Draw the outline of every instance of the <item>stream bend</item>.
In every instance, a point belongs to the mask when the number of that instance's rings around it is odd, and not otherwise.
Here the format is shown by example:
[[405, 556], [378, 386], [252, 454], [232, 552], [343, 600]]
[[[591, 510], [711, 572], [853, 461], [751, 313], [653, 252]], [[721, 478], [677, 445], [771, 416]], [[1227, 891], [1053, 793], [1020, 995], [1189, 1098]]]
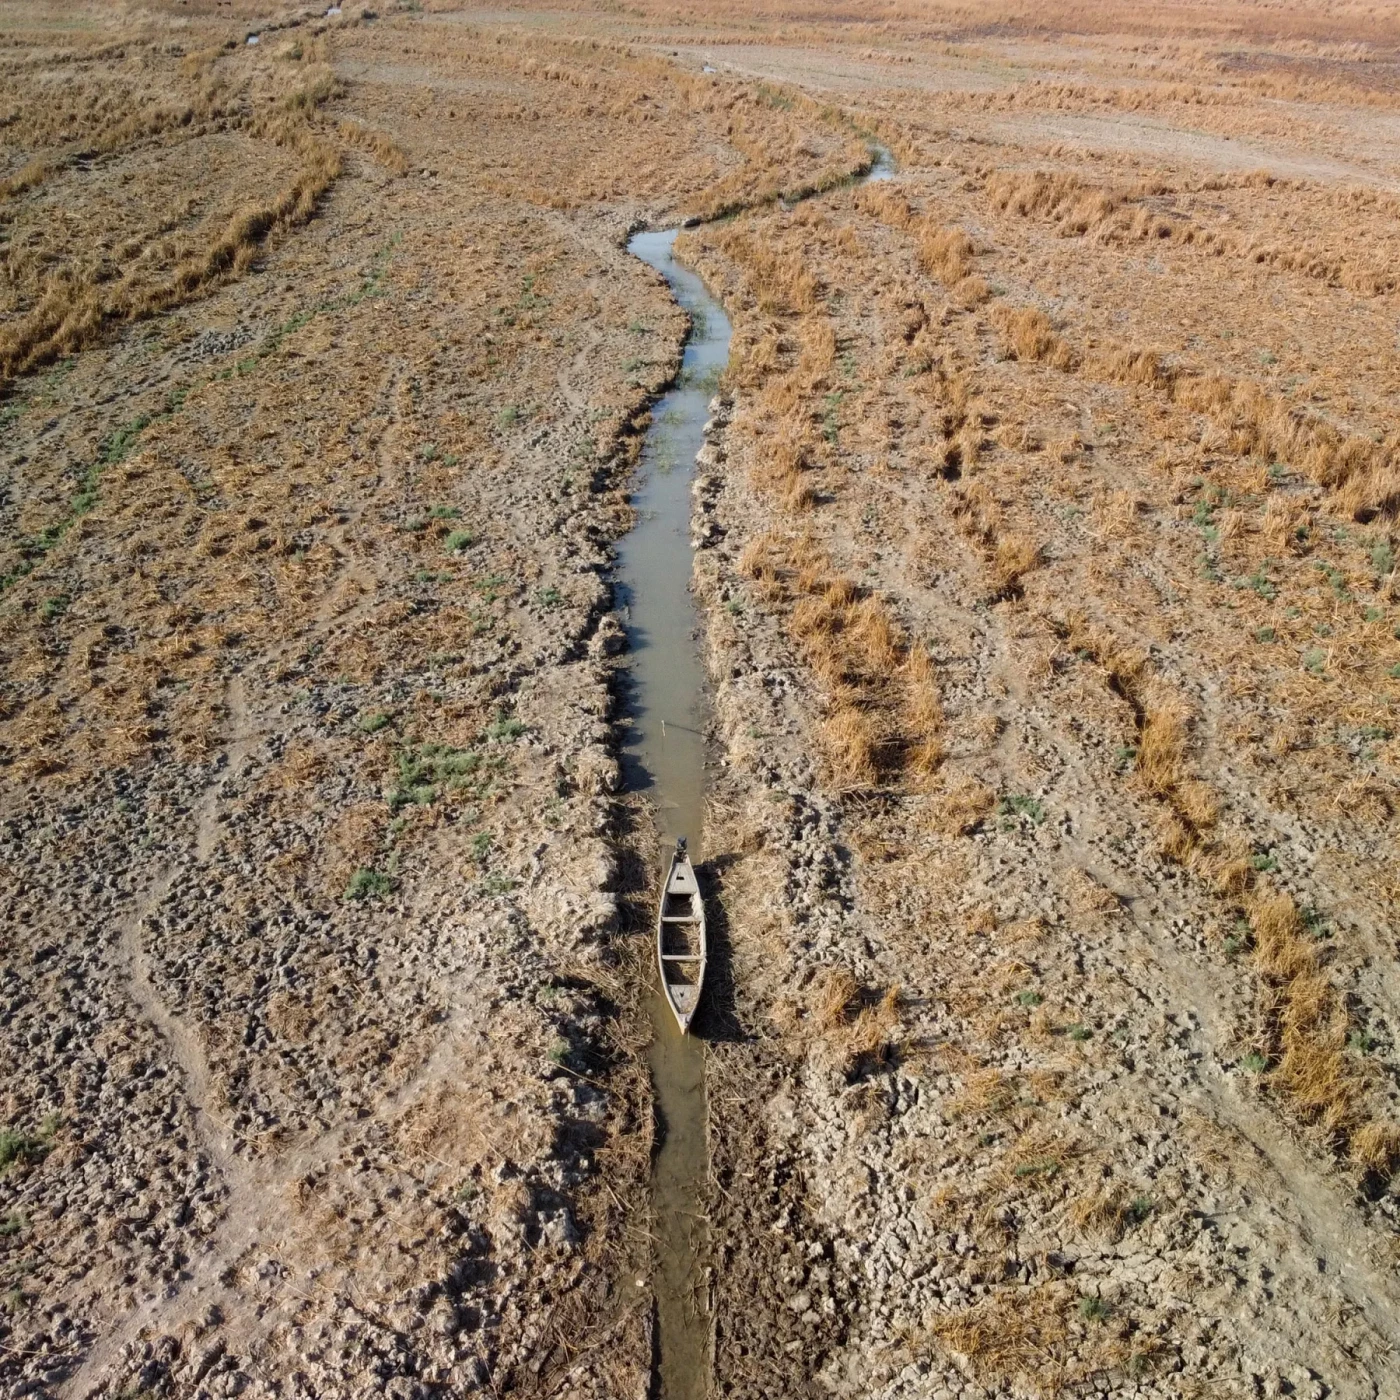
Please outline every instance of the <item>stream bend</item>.
[[[698, 275], [674, 260], [676, 229], [635, 233], [626, 248], [662, 275], [691, 322], [678, 379], [654, 406], [631, 499], [638, 522], [617, 546], [616, 599], [624, 620], [629, 661], [623, 704], [626, 728], [622, 751], [624, 787], [651, 798], [664, 851], [684, 834], [697, 865], [704, 858], [705, 677], [698, 643], [700, 620], [691, 591], [690, 487], [713, 395], [730, 353], [731, 323]], [[657, 1325], [655, 1394], [662, 1400], [706, 1400], [712, 1371], [712, 1325], [704, 1202], [708, 1162], [703, 1040], [705, 1010], [703, 996], [694, 1032], [682, 1036], [655, 978], [647, 1002], [653, 1033], [648, 1053], [657, 1122], [650, 1194], [655, 1234], [652, 1279]], [[887, 179], [895, 172], [889, 150], [872, 144], [870, 168], [861, 181]]]

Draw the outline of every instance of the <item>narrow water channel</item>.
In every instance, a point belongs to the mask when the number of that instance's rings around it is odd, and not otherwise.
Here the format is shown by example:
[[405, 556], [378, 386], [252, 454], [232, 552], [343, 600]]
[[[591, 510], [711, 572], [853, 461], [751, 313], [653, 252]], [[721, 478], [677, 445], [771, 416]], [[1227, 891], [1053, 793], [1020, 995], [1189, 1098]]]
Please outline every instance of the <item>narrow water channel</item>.
[[[673, 259], [676, 230], [638, 232], [627, 249], [662, 274], [692, 321], [677, 382], [654, 407], [632, 499], [639, 518], [619, 546], [615, 587], [626, 625], [629, 654], [623, 770], [627, 789], [649, 795], [660, 822], [657, 868], [678, 836], [685, 836], [697, 865], [704, 857], [704, 676], [698, 637], [700, 621], [691, 592], [690, 486], [711, 398], [730, 354], [731, 324], [697, 275]], [[707, 1400], [712, 1370], [704, 1205], [708, 1155], [704, 1071], [705, 997], [689, 1035], [681, 1035], [662, 993], [653, 965], [648, 1009], [653, 1031], [649, 1055], [659, 1131], [651, 1182], [655, 1234], [652, 1285], [656, 1301], [658, 1366], [654, 1400]], [[872, 164], [865, 180], [888, 179], [896, 171], [889, 151], [872, 143]]]
[[[639, 520], [618, 547], [617, 591], [626, 621], [630, 668], [623, 764], [627, 788], [651, 795], [661, 829], [657, 865], [678, 836], [686, 835], [693, 860], [703, 860], [704, 739], [704, 676], [697, 636], [699, 620], [691, 593], [690, 486], [710, 401], [729, 353], [731, 325], [698, 276], [673, 260], [675, 230], [635, 234], [627, 249], [663, 274], [692, 323], [677, 384], [655, 405], [632, 498]], [[654, 1159], [651, 1188], [656, 1237], [653, 1282], [657, 1308], [660, 1400], [703, 1400], [710, 1388], [710, 1331], [704, 1273], [706, 1230], [702, 1213], [708, 1160], [704, 1085], [703, 1002], [691, 1034], [682, 1036], [654, 978], [648, 1007], [653, 1029], [649, 1058], [658, 1117], [659, 1145]]]

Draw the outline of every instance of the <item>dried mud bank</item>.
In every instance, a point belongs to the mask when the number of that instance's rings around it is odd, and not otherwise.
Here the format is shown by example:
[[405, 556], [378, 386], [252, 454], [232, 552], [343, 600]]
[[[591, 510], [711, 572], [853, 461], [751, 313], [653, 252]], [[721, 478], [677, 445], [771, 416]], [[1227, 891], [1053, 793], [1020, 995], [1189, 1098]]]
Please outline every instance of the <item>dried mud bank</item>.
[[[1311, 398], [1369, 422], [1368, 466], [1329, 478], [1323, 449], [1206, 420], [1199, 338], [1176, 358], [1117, 350], [1125, 328], [1152, 344], [1178, 314], [1196, 331], [1201, 283], [1267, 285], [1272, 304], [1320, 327], [1310, 267], [1267, 259], [1131, 251], [1140, 234], [1106, 202], [1091, 253], [1077, 214], [1042, 232], [1033, 222], [1046, 176], [1004, 172], [939, 135], [900, 142], [894, 110], [878, 129], [914, 168], [892, 185], [689, 234], [686, 249], [735, 321], [736, 369], [697, 483], [695, 530], [723, 771], [707, 825], [732, 954], [731, 1020], [709, 1059], [718, 1305], [715, 1380], [720, 1394], [1389, 1394], [1396, 1388], [1394, 967], [1393, 751], [1326, 745], [1323, 695], [1305, 696], [1272, 646], [1285, 629], [1316, 676], [1339, 656], [1303, 639], [1346, 631], [1348, 664], [1326, 674], [1349, 718], [1386, 745], [1393, 693], [1392, 427], [1363, 368], [1344, 388], [1318, 372]], [[1329, 295], [1329, 312], [1356, 327], [1382, 313], [1374, 283]], [[1291, 508], [1312, 511], [1286, 563], [1272, 553], [1268, 522]], [[1346, 574], [1314, 554], [1360, 547]], [[1161, 274], [1173, 294], [1142, 298], [1142, 279]], [[1250, 366], [1226, 351], [1244, 404]], [[1181, 410], [1160, 407], [1169, 380]]]
[[1358, 1237], [1367, 1213], [1388, 1236], [1395, 1208], [1388, 1196], [1359, 1211], [1352, 1190], [1294, 1141], [1246, 1080], [1233, 1030], [1254, 1008], [1211, 972], [1198, 932], [1213, 913], [1157, 856], [1150, 841], [1098, 806], [1074, 737], [1037, 706], [1015, 711], [1009, 687], [996, 683], [1003, 620], [968, 603], [968, 691], [1008, 712], [998, 762], [1051, 765], [1062, 810], [1053, 827], [1017, 817], [991, 822], [970, 841], [940, 827], [925, 798], [826, 792], [813, 756], [820, 709], [791, 644], [739, 562], [745, 541], [767, 531], [769, 511], [742, 489], [737, 464], [703, 483], [697, 531], [714, 542], [697, 569], [709, 613], [716, 714], [728, 761], [710, 819], [727, 928], [746, 932], [733, 940], [732, 1022], [710, 1056], [716, 1269], [728, 1282], [718, 1297], [717, 1388], [720, 1394], [987, 1395], [1069, 1390], [1172, 1396], [1200, 1383], [1227, 1393], [1372, 1394], [1394, 1346], [1393, 1282], [1384, 1248]]
[[[204, 18], [202, 73], [299, 71], [311, 36], [333, 76], [305, 110], [343, 166], [308, 218], [268, 235], [186, 299], [93, 327], [76, 357], [14, 382], [4, 418], [3, 797], [5, 1070], [0, 1091], [0, 1258], [5, 1293], [0, 1370], [7, 1395], [642, 1394], [652, 1366], [644, 1223], [651, 1112], [641, 1050], [629, 889], [642, 887], [619, 798], [614, 709], [622, 629], [610, 611], [611, 546], [633, 520], [625, 495], [652, 397], [675, 376], [685, 318], [622, 246], [639, 213], [664, 214], [713, 182], [691, 145], [708, 127], [681, 93], [648, 94], [642, 123], [626, 107], [655, 66], [586, 49], [618, 111], [590, 108], [536, 64], [490, 31], [446, 29], [414, 12], [298, 32], [244, 55], [217, 13]], [[77, 187], [67, 249], [112, 233], [103, 199], [152, 156], [115, 143], [105, 162], [52, 165]], [[612, 208], [580, 207], [629, 142], [672, 157]], [[160, 129], [152, 197], [200, 177], [200, 143]], [[159, 83], [168, 39], [154, 19], [121, 53]], [[114, 58], [79, 35], [70, 59], [97, 90]], [[461, 76], [499, 68], [505, 53], [518, 89], [504, 97]], [[50, 54], [42, 46], [11, 61], [27, 83], [44, 86]], [[407, 105], [385, 45], [434, 99]], [[20, 150], [51, 138], [16, 119], [4, 129]], [[478, 138], [464, 157], [455, 123]]]
[[[423, 1385], [468, 1390], [576, 1369], [569, 1382], [605, 1394], [637, 1392], [648, 1370], [645, 1312], [607, 1301], [620, 1234], [594, 1196], [602, 1152], [612, 1190], [641, 1196], [649, 1109], [643, 1080], [617, 1067], [634, 984], [616, 945], [618, 901], [608, 544], [629, 523], [623, 495], [633, 438], [606, 439], [578, 485], [560, 490], [570, 426], [587, 412], [563, 401], [561, 424], [512, 443], [509, 469], [414, 489], [398, 472], [432, 472], [441, 455], [393, 439], [449, 409], [452, 379], [402, 356], [377, 372], [382, 409], [357, 428], [292, 539], [252, 489], [213, 479], [230, 526], [221, 545], [266, 579], [318, 558], [330, 578], [286, 644], [261, 640], [257, 616], [204, 643], [168, 623], [173, 647], [204, 655], [217, 728], [199, 735], [201, 758], [125, 765], [75, 785], [15, 784], [5, 812], [7, 1029], [17, 1052], [6, 1077], [9, 1315], [4, 1365], [15, 1393], [419, 1393]], [[100, 524], [64, 580], [88, 665], [110, 675], [134, 640], [132, 619], [103, 597]], [[287, 365], [262, 372], [262, 412], [280, 385], [307, 407]], [[221, 407], [206, 389], [181, 417], [204, 426]], [[421, 635], [374, 655], [374, 634], [407, 626]], [[593, 1326], [593, 1349], [560, 1351], [555, 1329], [581, 1336]], [[464, 590], [456, 617], [436, 597], [450, 582]], [[150, 374], [163, 392], [179, 371], [162, 357]], [[157, 446], [135, 458], [136, 476], [157, 469]], [[131, 417], [130, 399], [107, 410], [111, 422]], [[340, 393], [343, 357], [324, 392]], [[172, 523], [199, 550], [187, 518]]]
[[[398, 8], [265, 25], [252, 8], [192, 2], [173, 12], [9, 6], [0, 143], [5, 328], [0, 453], [0, 827], [5, 871], [0, 1114], [0, 1385], [14, 1395], [640, 1395], [651, 1379], [645, 1190], [650, 1120], [636, 1008], [649, 819], [616, 795], [614, 680], [622, 638], [606, 583], [645, 407], [674, 373], [683, 327], [669, 296], [622, 251], [626, 228], [740, 210], [682, 236], [734, 323], [736, 359], [696, 480], [696, 571], [723, 763], [705, 826], [717, 948], [708, 1053], [717, 1390], [724, 1395], [1395, 1394], [1397, 1088], [1397, 503], [1394, 336], [1394, 39], [1383, 16], [1287, 5], [1247, 11], [1112, 13], [967, 35], [957, 14], [851, 17], [713, 0], [703, 15]], [[897, 180], [850, 191], [871, 130], [897, 154]]]

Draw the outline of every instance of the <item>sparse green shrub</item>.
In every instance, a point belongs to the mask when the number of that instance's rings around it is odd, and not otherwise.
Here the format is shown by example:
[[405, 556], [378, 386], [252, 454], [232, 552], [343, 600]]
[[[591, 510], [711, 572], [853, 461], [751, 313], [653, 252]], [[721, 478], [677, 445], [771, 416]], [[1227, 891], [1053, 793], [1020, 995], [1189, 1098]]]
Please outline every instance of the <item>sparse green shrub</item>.
[[476, 536], [472, 531], [465, 529], [451, 531], [444, 540], [444, 548], [450, 553], [459, 553], [472, 546], [476, 541]]
[[1315, 568], [1325, 576], [1335, 596], [1342, 601], [1350, 601], [1351, 595], [1346, 585], [1344, 575], [1334, 566], [1322, 560], [1316, 560]]
[[143, 414], [132, 420], [105, 439], [101, 448], [101, 460], [104, 465], [114, 465], [124, 461], [134, 448], [142, 433], [153, 422], [151, 414]]
[[354, 871], [347, 886], [344, 898], [348, 900], [362, 901], [387, 895], [393, 890], [394, 882], [388, 875], [370, 868], [360, 867]]
[[1128, 1217], [1135, 1223], [1140, 1223], [1150, 1215], [1156, 1207], [1153, 1199], [1145, 1195], [1140, 1195], [1135, 1197], [1129, 1205], [1127, 1211]]
[[1299, 911], [1304, 925], [1309, 934], [1316, 939], [1326, 938], [1331, 930], [1324, 915], [1314, 905], [1305, 905]]
[[503, 713], [498, 713], [497, 717], [486, 727], [485, 732], [487, 738], [493, 740], [513, 740], [525, 732], [527, 727], [523, 722], [512, 716], [508, 716]]
[[829, 444], [836, 447], [839, 437], [839, 423], [840, 407], [844, 397], [844, 391], [836, 391], [825, 395], [824, 406], [822, 435]]
[[[1025, 817], [1037, 826], [1045, 820], [1045, 809], [1037, 799], [1025, 795], [1011, 794], [1001, 798], [997, 805], [997, 813], [1006, 818]], [[1006, 829], [1011, 824], [1005, 821], [1002, 828]]]
[[474, 750], [464, 750], [437, 743], [426, 743], [404, 748], [398, 755], [397, 784], [385, 795], [392, 812], [397, 812], [406, 805], [431, 805], [444, 789], [450, 791], [465, 790], [475, 796], [481, 796], [490, 786], [491, 774], [503, 767], [505, 760], [499, 756], [484, 756]]
[[387, 727], [391, 722], [390, 714], [378, 712], [361, 716], [358, 722], [358, 726], [363, 733], [374, 734]]
[[49, 1145], [44, 1136], [30, 1134], [14, 1128], [2, 1128], [0, 1132], [0, 1173], [17, 1163], [32, 1164], [42, 1160], [49, 1150]]

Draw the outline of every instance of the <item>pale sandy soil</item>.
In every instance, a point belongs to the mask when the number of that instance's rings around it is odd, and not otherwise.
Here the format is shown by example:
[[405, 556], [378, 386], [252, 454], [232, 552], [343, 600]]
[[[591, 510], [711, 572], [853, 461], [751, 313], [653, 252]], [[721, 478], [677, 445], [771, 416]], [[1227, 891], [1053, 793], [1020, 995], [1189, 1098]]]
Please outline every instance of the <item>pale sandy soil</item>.
[[[0, 1070], [0, 1384], [5, 1395], [642, 1395], [651, 1369], [646, 1172], [653, 1134], [640, 1011], [651, 842], [646, 813], [617, 793], [619, 635], [609, 575], [647, 405], [675, 372], [684, 319], [622, 244], [631, 226], [725, 213], [679, 241], [735, 323], [735, 357], [696, 483], [697, 582], [716, 728], [707, 868], [718, 951], [706, 1014], [713, 1286], [701, 1309], [719, 1395], [1399, 1395], [1395, 1167], [1400, 1161], [1400, 985], [1395, 972], [1400, 671], [1396, 128], [1391, 17], [1344, 7], [1106, 9], [1021, 18], [899, 3], [873, 13], [714, 2], [689, 8], [349, 7], [334, 21], [237, 5], [7, 6], [0, 52], [0, 434], [0, 1004], [9, 1052]], [[896, 180], [851, 188], [875, 137], [895, 152]]]

